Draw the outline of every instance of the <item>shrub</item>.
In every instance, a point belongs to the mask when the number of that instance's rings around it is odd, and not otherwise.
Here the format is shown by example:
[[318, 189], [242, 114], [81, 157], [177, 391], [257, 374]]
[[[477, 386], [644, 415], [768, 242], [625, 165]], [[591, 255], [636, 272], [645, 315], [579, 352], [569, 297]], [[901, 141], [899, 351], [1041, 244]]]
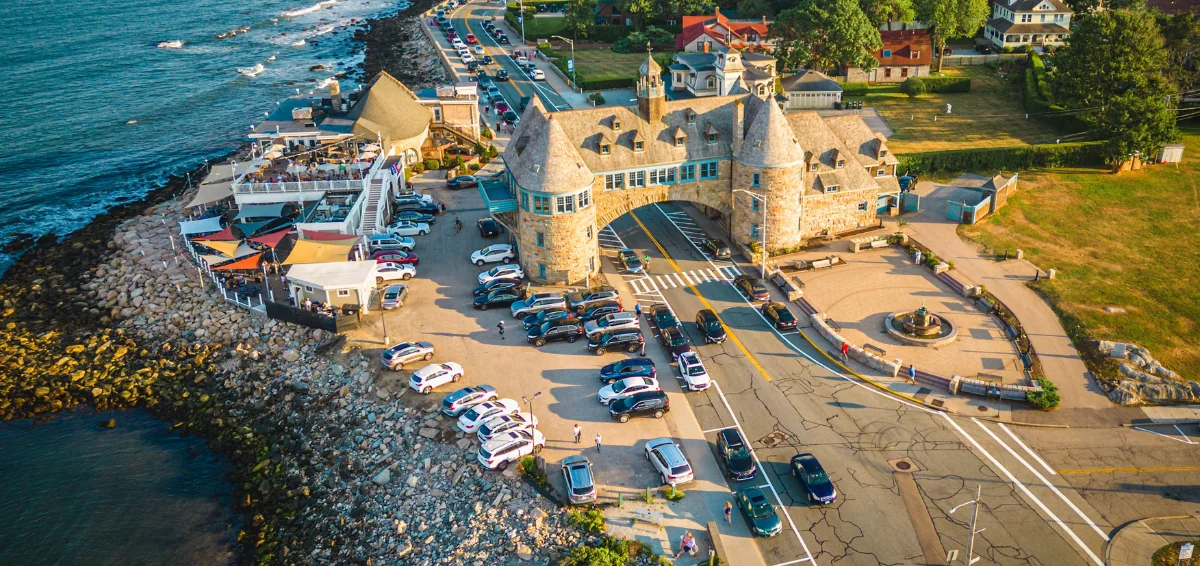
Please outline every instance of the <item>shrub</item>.
[[632, 26], [620, 25], [595, 25], [587, 32], [586, 36], [593, 41], [599, 43], [614, 43], [634, 32]]
[[467, 168], [472, 172], [478, 171], [482, 166], [480, 163], [473, 163], [475, 162], [468, 164]]
[[627, 558], [618, 554], [607, 548], [599, 547], [580, 546], [572, 549], [570, 553], [563, 559], [559, 562], [560, 566], [625, 566], [627, 563]]
[[1017, 53], [1025, 53], [1030, 51], [1030, 45], [1020, 45], [1015, 47], [1014, 47], [1012, 52]]
[[423, 173], [426, 169], [423, 163], [416, 163], [411, 168], [412, 173], [417, 174]]
[[921, 79], [914, 76], [906, 79], [901, 86], [901, 91], [910, 98], [915, 98], [918, 96], [927, 92], [925, 82]]
[[1011, 46], [1005, 46], [1000, 50], [1004, 53], [1013, 53], [1015, 49]]
[[531, 479], [536, 485], [550, 491], [551, 487], [545, 472], [537, 465], [537, 458], [534, 456], [525, 456], [520, 462], [520, 469], [523, 475]]
[[1037, 378], [1036, 381], [1041, 388], [1041, 392], [1027, 392], [1027, 401], [1035, 408], [1042, 410], [1049, 410], [1057, 407], [1060, 402], [1061, 398], [1056, 386], [1050, 381], [1044, 378]]
[[642, 53], [646, 52], [647, 44], [656, 45], [661, 45], [673, 42], [674, 38], [673, 34], [659, 27], [651, 26], [644, 31], [636, 31], [627, 35], [627, 36], [614, 42], [611, 48], [614, 52], [621, 53]]
[[600, 106], [605, 104], [606, 101], [601, 92], [594, 92], [587, 97], [593, 101], [596, 106]]
[[645, 503], [652, 504], [656, 502], [657, 498], [653, 494], [653, 493], [648, 490], [641, 494], [641, 498]]
[[429, 170], [435, 170], [441, 168], [441, 164], [438, 160], [434, 159], [428, 159], [423, 162], [424, 169]]
[[480, 135], [483, 140], [490, 140], [494, 138], [494, 134], [490, 128], [489, 129], [486, 125], [481, 127]]
[[598, 534], [603, 533], [606, 529], [604, 521], [603, 513], [596, 509], [592, 509], [583, 512], [571, 511], [568, 514], [568, 519], [571, 525], [582, 531], [589, 533]]
[[676, 489], [675, 485], [672, 485], [665, 489], [664, 490], [664, 497], [668, 500], [673, 502], [681, 500], [686, 496], [685, 492], [681, 490]]
[[493, 158], [497, 157], [499, 152], [495, 145], [489, 143], [488, 150], [488, 157]]
[[1013, 170], [1095, 166], [1104, 164], [1098, 142], [1073, 143], [1034, 145], [1004, 148], [988, 148], [931, 152], [897, 155], [900, 162], [899, 169], [917, 175], [945, 172]]
[[471, 171], [470, 170], [465, 164], [460, 164], [457, 168], [457, 170], [458, 174], [463, 175], [467, 174]]
[[924, 83], [927, 93], [963, 93], [970, 92], [971, 88], [971, 77], [922, 77], [920, 80]]
[[848, 82], [842, 84], [843, 96], [865, 96], [868, 92], [870, 85], [865, 82]]

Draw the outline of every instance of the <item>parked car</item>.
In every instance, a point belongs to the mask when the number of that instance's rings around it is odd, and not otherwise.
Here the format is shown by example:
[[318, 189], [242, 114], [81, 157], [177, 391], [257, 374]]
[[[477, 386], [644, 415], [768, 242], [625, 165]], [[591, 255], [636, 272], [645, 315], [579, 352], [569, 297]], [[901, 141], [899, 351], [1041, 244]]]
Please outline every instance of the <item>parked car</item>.
[[487, 94], [488, 99], [493, 99], [497, 98], [501, 96], [499, 89], [496, 85], [492, 85], [487, 88], [486, 96]]
[[399, 205], [417, 203], [433, 203], [433, 198], [430, 194], [414, 193], [403, 194], [396, 196], [393, 200], [394, 204]]
[[606, 385], [625, 378], [632, 377], [656, 377], [656, 370], [653, 360], [645, 357], [631, 358], [609, 364], [601, 368], [599, 376], [600, 381]]
[[539, 69], [535, 69], [531, 71], [531, 79], [537, 81], [544, 81], [546, 77], [544, 72]]
[[418, 212], [414, 210], [408, 210], [397, 213], [393, 218], [393, 221], [407, 221], [417, 223], [423, 223], [432, 224], [436, 222], [436, 218], [435, 215]]
[[513, 125], [517, 123], [519, 119], [519, 115], [515, 111], [509, 110], [504, 112], [502, 117], [505, 122], [510, 125]]
[[476, 296], [473, 300], [473, 305], [475, 309], [482, 310], [487, 310], [492, 307], [509, 306], [516, 302], [521, 301], [525, 296], [525, 289], [522, 285], [493, 291], [485, 295]]
[[481, 442], [485, 442], [502, 434], [511, 431], [517, 431], [530, 430], [536, 427], [538, 420], [529, 413], [525, 412], [514, 413], [498, 416], [488, 421], [478, 429], [477, 436]]
[[505, 33], [502, 32], [497, 35], [496, 39], [497, 39], [498, 43], [503, 44], [509, 44], [510, 42], [508, 38]]
[[779, 534], [782, 530], [782, 522], [766, 495], [759, 487], [747, 487], [736, 492], [735, 497], [738, 506], [749, 525], [753, 534], [764, 537], [770, 537]]
[[565, 340], [572, 343], [583, 334], [582, 326], [577, 320], [564, 319], [543, 323], [542, 327], [527, 330], [527, 340], [536, 347], [541, 347], [550, 341]]
[[507, 102], [503, 100], [500, 100], [495, 103], [495, 109], [498, 114], [501, 114], [511, 109], [510, 108]]
[[762, 313], [775, 328], [781, 330], [797, 328], [797, 320], [794, 315], [790, 312], [786, 305], [780, 302], [770, 302], [763, 305], [761, 308]]
[[382, 235], [372, 235], [368, 242], [368, 248], [373, 254], [390, 253], [396, 251], [411, 251], [415, 246], [415, 241], [411, 238], [384, 234]]
[[817, 504], [829, 504], [836, 501], [837, 495], [836, 489], [816, 457], [810, 453], [802, 453], [792, 457], [790, 464], [792, 473], [807, 492], [810, 503]]
[[621, 249], [618, 253], [618, 259], [627, 273], [642, 273], [644, 269], [641, 260], [633, 250], [629, 249]]
[[518, 279], [513, 278], [509, 279], [500, 278], [478, 285], [473, 291], [473, 296], [477, 296], [486, 295], [491, 292], [504, 289], [510, 289], [516, 287], [526, 288], [526, 284]]
[[731, 250], [723, 240], [709, 238], [704, 240], [701, 247], [714, 259], [731, 259]]
[[468, 33], [466, 37], [466, 43], [471, 44], [476, 44], [478, 41], [475, 35], [473, 34]]
[[460, 175], [446, 181], [446, 188], [454, 190], [471, 188], [478, 185], [478, 177], [471, 175]]
[[471, 70], [471, 64], [476, 62], [474, 56], [468, 51], [466, 52], [460, 52], [460, 61], [468, 65], [468, 70]]
[[510, 80], [509, 73], [505, 70], [499, 70], [496, 75], [496, 80], [499, 81], [506, 82]]
[[500, 226], [498, 222], [490, 218], [482, 218], [477, 221], [477, 225], [481, 236], [485, 238], [498, 236], [500, 232]]
[[579, 317], [581, 321], [587, 322], [597, 320], [611, 314], [623, 312], [621, 306], [618, 302], [611, 301], [591, 306]]
[[591, 502], [597, 500], [597, 492], [590, 462], [586, 457], [579, 455], [574, 455], [563, 459], [561, 466], [566, 489], [570, 504], [579, 504]]
[[597, 356], [601, 356], [608, 352], [623, 349], [631, 353], [637, 351], [643, 347], [644, 339], [639, 329], [628, 329], [596, 334], [588, 339], [588, 349]]
[[615, 301], [620, 302], [619, 294], [616, 289], [609, 287], [597, 287], [570, 294], [567, 298], [571, 309], [580, 314], [586, 311], [586, 308], [599, 303], [611, 301]]
[[465, 46], [465, 42], [464, 42], [460, 39], [456, 38], [450, 42], [453, 47], [457, 49], [466, 47]]
[[473, 434], [489, 420], [501, 415], [519, 412], [519, 405], [517, 401], [507, 398], [494, 401], [489, 401], [473, 406], [458, 417], [457, 427], [465, 433]]
[[395, 236], [423, 236], [429, 233], [430, 229], [430, 225], [426, 223], [417, 223], [406, 221], [399, 221], [385, 228], [389, 234]]
[[375, 257], [377, 263], [385, 263], [408, 264], [415, 266], [419, 265], [419, 258], [414, 254], [398, 251], [389, 251], [385, 253], [377, 254]]
[[574, 319], [574, 314], [561, 307], [552, 307], [527, 316], [523, 319], [523, 326], [526, 331], [536, 327], [540, 327], [543, 323], [554, 320], [567, 319]]
[[670, 485], [677, 485], [690, 482], [694, 479], [693, 470], [677, 444], [669, 438], [660, 438], [647, 441], [645, 448], [647, 459], [652, 462], [662, 479], [663, 483]]
[[393, 346], [384, 351], [381, 357], [381, 362], [384, 367], [393, 370], [401, 370], [405, 364], [419, 360], [429, 361], [433, 356], [436, 349], [430, 342], [404, 342]]
[[542, 310], [553, 308], [560, 308], [565, 306], [565, 301], [561, 294], [552, 292], [536, 293], [524, 300], [519, 302], [513, 303], [511, 307], [511, 313], [514, 318], [519, 318], [523, 319], [527, 316], [534, 314]]
[[662, 329], [679, 326], [679, 323], [670, 307], [664, 303], [657, 303], [650, 306], [646, 311], [650, 319], [656, 328]]
[[693, 351], [686, 351], [678, 357], [678, 368], [681, 376], [684, 380], [689, 391], [703, 391], [711, 387], [711, 380], [703, 363], [698, 354]]
[[502, 262], [507, 264], [516, 258], [516, 249], [510, 244], [494, 244], [476, 251], [470, 256], [470, 261], [478, 266], [482, 266], [486, 263]]
[[727, 428], [720, 431], [717, 436], [717, 451], [720, 456], [729, 477], [737, 482], [752, 479], [757, 475], [757, 468], [747, 443], [737, 428]]
[[410, 201], [397, 204], [395, 208], [398, 212], [405, 211], [413, 211], [435, 215], [440, 214], [440, 208], [438, 205], [431, 202], [412, 202]]
[[408, 280], [415, 276], [417, 271], [415, 267], [411, 265], [391, 263], [384, 263], [375, 265], [375, 275], [377, 285], [384, 283], [385, 281], [404, 280]]
[[414, 372], [410, 378], [409, 385], [412, 389], [426, 395], [431, 393], [434, 388], [450, 383], [459, 381], [463, 375], [463, 370], [461, 366], [453, 361], [444, 363], [431, 364]]
[[478, 283], [486, 283], [495, 279], [523, 279], [524, 275], [523, 271], [519, 265], [515, 264], [504, 264], [493, 268], [478, 275]]
[[770, 295], [768, 289], [759, 278], [744, 274], [737, 276], [734, 280], [734, 286], [749, 299], [756, 301], [770, 301]]
[[677, 359], [683, 354], [692, 351], [691, 347], [687, 338], [678, 326], [675, 326], [664, 329], [660, 327], [659, 340], [662, 345], [668, 349], [673, 359]]
[[441, 403], [441, 413], [448, 417], [457, 417], [472, 406], [497, 399], [498, 395], [495, 389], [490, 385], [467, 386], [446, 396]]
[[508, 432], [490, 440], [480, 446], [477, 458], [480, 464], [489, 469], [505, 470], [509, 464], [527, 456], [541, 452], [545, 443], [544, 435], [535, 429], [530, 431]]
[[601, 388], [598, 393], [597, 398], [602, 405], [608, 405], [617, 400], [628, 397], [634, 394], [649, 391], [660, 391], [661, 389], [656, 378], [644, 377], [630, 377], [612, 383]]
[[522, 112], [526, 109], [528, 105], [531, 101], [531, 96], [526, 95], [520, 98], [518, 107]]
[[383, 290], [382, 307], [385, 310], [390, 310], [402, 307], [404, 300], [408, 295], [408, 287], [403, 284], [394, 284], [387, 287]]
[[723, 325], [715, 312], [709, 309], [703, 309], [697, 313], [696, 320], [697, 329], [704, 337], [706, 343], [721, 344], [727, 339], [727, 333]]
[[589, 337], [600, 332], [609, 332], [617, 330], [631, 330], [635, 329], [640, 330], [640, 321], [635, 313], [629, 312], [619, 312], [604, 316], [596, 320], [586, 321], [584, 326], [585, 332]]
[[609, 412], [612, 419], [622, 423], [626, 422], [633, 417], [652, 417], [658, 419], [663, 417], [670, 409], [670, 404], [666, 393], [661, 391], [649, 391], [635, 394], [615, 401], [609, 405]]

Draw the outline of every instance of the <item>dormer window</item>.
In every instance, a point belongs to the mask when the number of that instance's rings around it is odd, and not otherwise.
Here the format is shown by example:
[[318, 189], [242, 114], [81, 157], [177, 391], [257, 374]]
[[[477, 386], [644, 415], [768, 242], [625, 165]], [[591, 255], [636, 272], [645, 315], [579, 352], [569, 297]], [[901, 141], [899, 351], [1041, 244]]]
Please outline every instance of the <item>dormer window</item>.
[[686, 139], [687, 138], [685, 138], [681, 136], [675, 138], [675, 146], [678, 147], [684, 147]]
[[621, 131], [622, 127], [621, 121], [618, 119], [614, 118], [612, 124], [613, 130], [616, 131]]
[[644, 150], [644, 142], [640, 141], [635, 141], [634, 144], [634, 150], [639, 152]]
[[633, 134], [634, 134], [631, 140], [634, 151], [640, 152], [644, 150], [644, 143], [645, 137], [638, 131], [634, 131]]
[[917, 50], [912, 52], [911, 58], [914, 59], [919, 59], [920, 57], [920, 52], [921, 51]]
[[892, 51], [889, 49], [884, 49], [882, 52], [882, 57], [885, 58], [890, 58], [892, 55]]
[[609, 155], [611, 151], [610, 144], [606, 143], [601, 143], [599, 147], [600, 147], [600, 155]]
[[880, 149], [879, 154], [879, 156], [880, 158], [885, 157], [888, 153], [889, 152], [885, 149]]
[[825, 187], [825, 193], [834, 193], [838, 192], [840, 186], [836, 185], [830, 185]]
[[809, 170], [813, 172], [817, 171], [818, 167], [818, 162], [814, 162], [810, 164], [810, 168]]
[[696, 119], [696, 113], [689, 109], [686, 113], [686, 119], [688, 124], [694, 124]]
[[713, 144], [717, 142], [717, 134], [715, 133], [711, 133], [707, 134], [707, 141], [709, 144]]
[[710, 123], [706, 131], [706, 135], [707, 143], [712, 144], [717, 142], [718, 132], [716, 128]]
[[840, 169], [844, 167], [845, 162], [843, 159], [839, 159], [836, 163], [836, 168]]

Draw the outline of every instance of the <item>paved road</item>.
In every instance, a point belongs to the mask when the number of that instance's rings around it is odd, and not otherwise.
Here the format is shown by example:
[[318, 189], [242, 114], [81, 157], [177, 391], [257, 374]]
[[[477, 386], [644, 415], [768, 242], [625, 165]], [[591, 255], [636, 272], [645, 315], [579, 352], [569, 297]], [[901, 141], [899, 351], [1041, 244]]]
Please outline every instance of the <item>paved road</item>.
[[[601, 231], [601, 244], [611, 256], [622, 245], [652, 257], [651, 278], [625, 277], [641, 302], [668, 301], [685, 322], [708, 305], [715, 309], [740, 343], [697, 346], [721, 388], [689, 397], [706, 432], [739, 425], [752, 444], [796, 532], [759, 542], [769, 564], [805, 563], [810, 553], [817, 564], [881, 564], [942, 563], [945, 551], [965, 548], [970, 506], [948, 516], [947, 509], [970, 499], [976, 485], [982, 485], [984, 505], [980, 513], [976, 550], [986, 564], [1102, 564], [1099, 556], [1110, 527], [1060, 476], [1054, 475], [1003, 426], [967, 418], [955, 418], [904, 402], [844, 377], [811, 359], [821, 357], [798, 333], [776, 334], [730, 284], [716, 280], [741, 270], [737, 265], [710, 263], [689, 240], [721, 233], [690, 208], [664, 204], [644, 207], [617, 220]], [[840, 502], [826, 507], [809, 507], [796, 481], [788, 475], [788, 460], [799, 451], [816, 453], [839, 488]], [[908, 458], [918, 470], [910, 474], [894, 472], [888, 461]], [[693, 324], [684, 324], [693, 341], [700, 339]], [[781, 441], [770, 446], [767, 437], [774, 432]]]

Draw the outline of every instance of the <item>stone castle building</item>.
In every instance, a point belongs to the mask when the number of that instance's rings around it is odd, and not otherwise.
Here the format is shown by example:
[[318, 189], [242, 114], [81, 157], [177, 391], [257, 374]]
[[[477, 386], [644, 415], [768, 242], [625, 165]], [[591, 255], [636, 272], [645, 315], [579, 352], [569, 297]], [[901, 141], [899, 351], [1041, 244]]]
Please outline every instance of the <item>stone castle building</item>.
[[[797, 246], [813, 237], [847, 232], [876, 223], [877, 211], [884, 210], [899, 193], [895, 168], [898, 161], [887, 149], [886, 140], [854, 115], [824, 118], [813, 112], [784, 113], [774, 100], [747, 94], [667, 101], [661, 68], [650, 58], [640, 67], [636, 106], [609, 106], [549, 113], [534, 98], [502, 156], [507, 167], [507, 182], [517, 202], [515, 229], [522, 267], [533, 280], [545, 283], [580, 284], [601, 267], [596, 232], [628, 211], [653, 203], [676, 200], [693, 202], [724, 218], [733, 241], [744, 244], [760, 241], [765, 208], [767, 245], [772, 250]], [[763, 201], [735, 188], [763, 195]]]

